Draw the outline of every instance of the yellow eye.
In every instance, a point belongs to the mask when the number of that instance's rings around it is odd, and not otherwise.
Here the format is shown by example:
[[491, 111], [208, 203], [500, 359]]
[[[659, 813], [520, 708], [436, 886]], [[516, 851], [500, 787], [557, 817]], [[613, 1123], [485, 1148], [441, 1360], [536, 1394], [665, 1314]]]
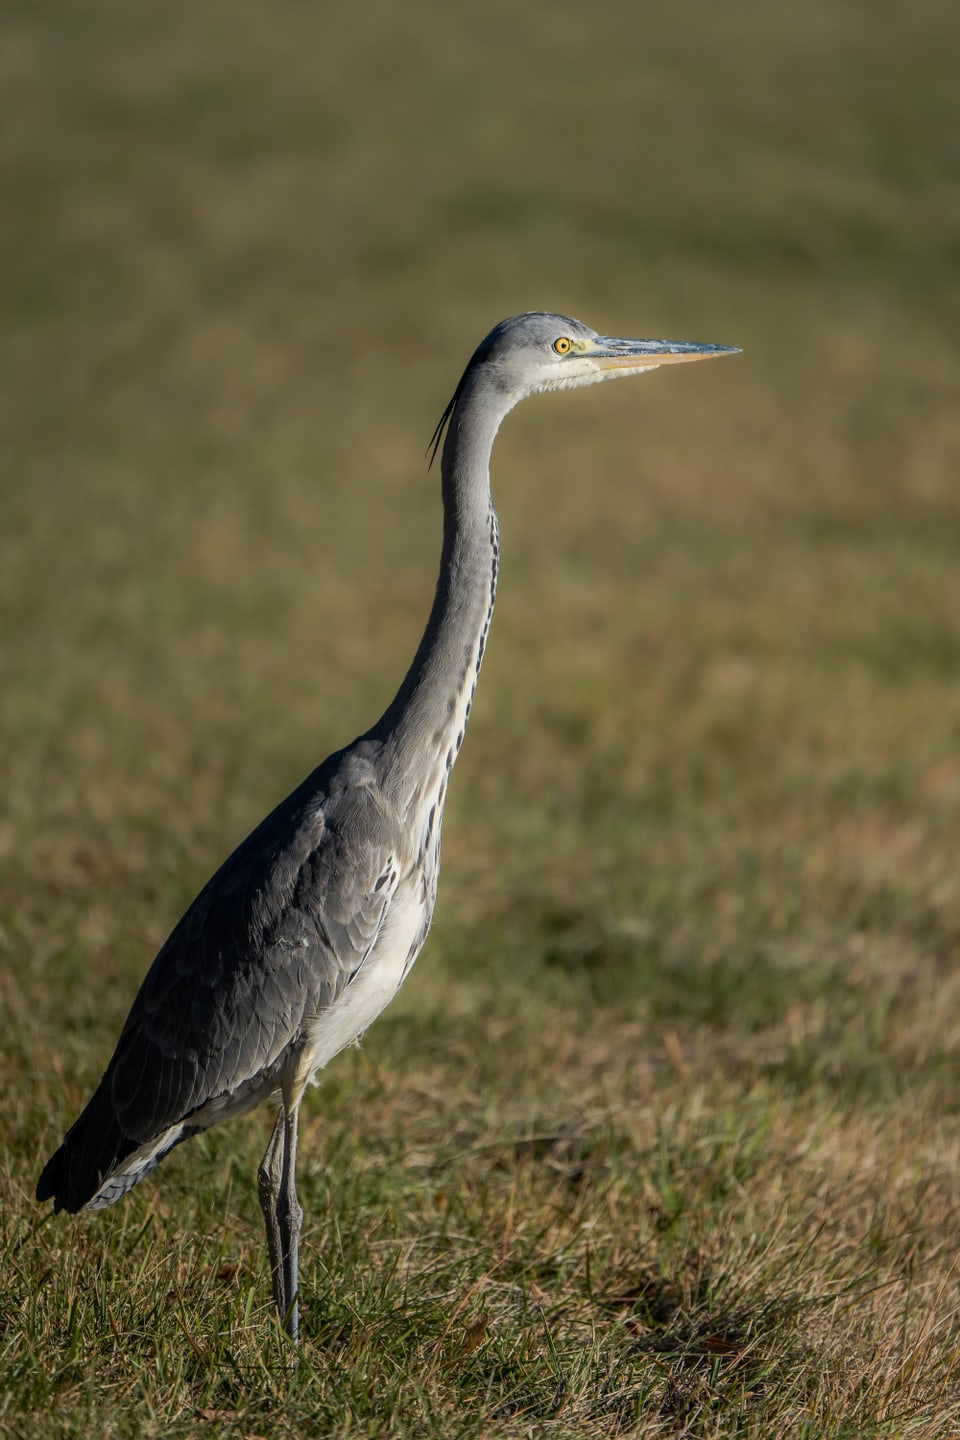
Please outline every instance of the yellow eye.
[[559, 337], [553, 344], [553, 350], [559, 355], [565, 355], [571, 350], [571, 342], [569, 338], [565, 337]]

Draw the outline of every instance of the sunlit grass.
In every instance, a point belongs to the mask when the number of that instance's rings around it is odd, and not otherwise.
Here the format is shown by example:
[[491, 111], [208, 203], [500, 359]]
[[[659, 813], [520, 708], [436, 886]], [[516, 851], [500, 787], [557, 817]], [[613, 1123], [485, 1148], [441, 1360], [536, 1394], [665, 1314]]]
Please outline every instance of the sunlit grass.
[[[266, 14], [244, 3], [190, 10], [100, 3], [11, 8], [0, 23], [4, 105], [0, 501], [0, 1064], [8, 1139], [0, 1161], [0, 1435], [39, 1436], [652, 1436], [945, 1437], [956, 1435], [960, 854], [960, 457], [955, 6], [854, 5], [637, 7], [333, 5]], [[528, 404], [507, 422], [493, 461], [504, 548], [501, 593], [469, 737], [450, 793], [438, 921], [415, 975], [358, 1052], [340, 1056], [306, 1106], [302, 1147], [303, 1346], [292, 1356], [272, 1317], [254, 1176], [270, 1122], [263, 1114], [190, 1142], [113, 1211], [70, 1221], [31, 1200], [38, 1168], [97, 1081], [146, 964], [200, 884], [248, 827], [322, 756], [366, 726], [392, 695], [419, 636], [435, 577], [440, 505], [423, 446], [474, 343], [503, 314], [540, 305], [571, 312], [602, 329], [742, 345], [736, 360]]]

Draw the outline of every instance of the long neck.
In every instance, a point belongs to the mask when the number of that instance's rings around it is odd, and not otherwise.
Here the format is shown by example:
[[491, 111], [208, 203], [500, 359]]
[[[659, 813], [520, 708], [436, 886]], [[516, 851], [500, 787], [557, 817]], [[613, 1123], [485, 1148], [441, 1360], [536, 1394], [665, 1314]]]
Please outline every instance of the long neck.
[[469, 379], [451, 417], [442, 457], [443, 540], [439, 577], [431, 613], [414, 659], [397, 695], [371, 734], [383, 741], [400, 801], [408, 801], [439, 787], [441, 791], [462, 743], [494, 605], [498, 568], [498, 526], [490, 492], [489, 461], [494, 439], [507, 407], [496, 396]]

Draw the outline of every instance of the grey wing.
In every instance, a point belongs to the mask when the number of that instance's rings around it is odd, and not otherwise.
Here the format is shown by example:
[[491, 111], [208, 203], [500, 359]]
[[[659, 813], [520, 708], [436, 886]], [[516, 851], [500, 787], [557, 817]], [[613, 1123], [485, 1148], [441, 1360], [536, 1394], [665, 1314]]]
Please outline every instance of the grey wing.
[[335, 1003], [376, 942], [396, 886], [397, 865], [390, 847], [323, 826], [320, 835], [298, 832], [290, 844], [267, 856], [241, 848], [199, 895], [159, 953], [133, 1005], [105, 1079], [122, 1132], [142, 1144], [222, 1095], [238, 1095], [274, 1071], [287, 1050], [301, 1039], [305, 1020]]
[[[253, 831], [200, 892], [156, 957], [135, 1000], [100, 1085], [43, 1170], [37, 1186], [37, 1199], [53, 1198], [57, 1210], [111, 1203], [152, 1167], [172, 1145], [230, 1113], [250, 1107], [277, 1086], [288, 1052], [302, 1041], [304, 1022], [335, 1003], [374, 946], [397, 888], [399, 840], [379, 803], [368, 757], [356, 748], [332, 757]], [[113, 1175], [127, 1176], [111, 1188], [104, 1184]], [[131, 1170], [126, 1162], [139, 1154], [140, 1162]]]

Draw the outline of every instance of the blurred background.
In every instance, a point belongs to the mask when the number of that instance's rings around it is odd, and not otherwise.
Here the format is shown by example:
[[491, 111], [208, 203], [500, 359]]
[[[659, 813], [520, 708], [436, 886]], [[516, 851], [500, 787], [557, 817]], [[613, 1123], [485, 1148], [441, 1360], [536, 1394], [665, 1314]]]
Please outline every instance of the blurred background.
[[398, 1012], [454, 1011], [472, 984], [509, 1014], [528, 997], [561, 1028], [573, 998], [742, 1036], [793, 1014], [815, 1068], [833, 1064], [870, 986], [892, 1000], [940, 994], [960, 925], [960, 417], [960, 135], [957, 7], [946, 0], [602, 4], [283, 3], [8, 5], [0, 25], [3, 172], [0, 538], [3, 943], [12, 1064], [46, 1067], [56, 1045], [79, 1092], [99, 1066], [146, 962], [198, 885], [265, 810], [317, 762], [379, 715], [406, 670], [432, 597], [440, 535], [438, 480], [422, 458], [430, 432], [476, 342], [504, 314], [539, 307], [574, 314], [602, 331], [741, 345], [736, 359], [528, 404], [509, 420], [494, 457], [494, 489], [504, 535], [501, 595], [471, 732], [451, 795], [437, 934]]
[[[0, 14], [0, 1078], [6, 1102], [0, 1165], [0, 1385], [13, 1435], [143, 1434], [195, 1434], [198, 1414], [224, 1434], [519, 1434], [626, 1433], [643, 1411], [651, 1434], [705, 1434], [955, 1435], [960, 881], [960, 13], [955, 0], [674, 0], [304, 3], [9, 3]], [[500, 596], [474, 712], [448, 805], [437, 922], [420, 965], [359, 1052], [340, 1056], [304, 1109], [301, 1158], [307, 1358], [294, 1379], [273, 1362], [254, 1174], [269, 1117], [208, 1132], [106, 1216], [71, 1223], [33, 1205], [33, 1178], [100, 1075], [142, 973], [187, 902], [248, 829], [317, 763], [382, 713], [412, 658], [433, 593], [440, 542], [439, 480], [423, 452], [474, 345], [504, 315], [537, 307], [573, 314], [602, 332], [739, 345], [738, 357], [527, 403], [505, 424], [492, 465], [503, 538]]]

